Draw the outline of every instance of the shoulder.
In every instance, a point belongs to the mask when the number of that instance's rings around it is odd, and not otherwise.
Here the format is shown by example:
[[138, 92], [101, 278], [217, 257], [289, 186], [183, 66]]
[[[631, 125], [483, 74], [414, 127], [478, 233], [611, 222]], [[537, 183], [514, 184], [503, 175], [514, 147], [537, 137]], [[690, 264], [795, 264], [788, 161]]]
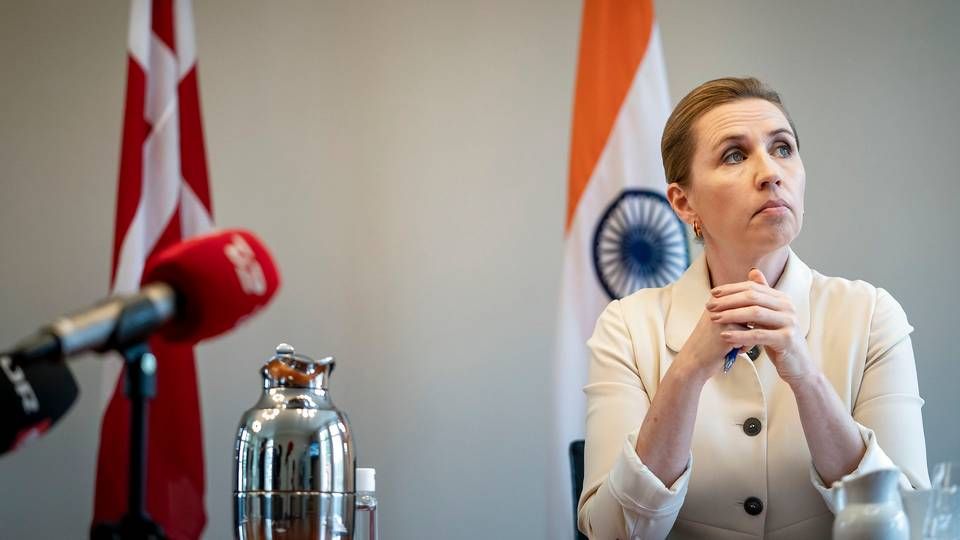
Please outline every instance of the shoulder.
[[811, 296], [834, 301], [860, 302], [871, 303], [876, 299], [878, 288], [870, 283], [862, 280], [852, 280], [841, 277], [827, 276], [811, 268], [812, 279], [811, 288]]
[[851, 280], [840, 277], [826, 276], [812, 269], [811, 299], [829, 303], [847, 305], [852, 307], [867, 308], [871, 313], [887, 318], [896, 312], [903, 313], [902, 308], [897, 300], [886, 290], [863, 280]]
[[641, 289], [619, 300], [620, 308], [624, 320], [629, 323], [636, 324], [646, 321], [654, 320], [662, 322], [670, 306], [671, 290], [676, 284], [672, 283], [663, 287], [657, 288], [647, 288]]
[[887, 290], [862, 280], [851, 280], [839, 277], [826, 276], [813, 270], [811, 288], [811, 315], [828, 318], [835, 324], [862, 326], [868, 334], [871, 348], [884, 348], [905, 336], [913, 330], [901, 305]]
[[[664, 332], [664, 319], [670, 303], [670, 289], [672, 285], [661, 288], [642, 289], [621, 299], [610, 301], [597, 320], [593, 333], [586, 345], [591, 352], [591, 380], [595, 380], [595, 373], [604, 368], [614, 365], [627, 366], [632, 373], [645, 381], [658, 381], [653, 375], [657, 365], [655, 351], [660, 351], [665, 345]], [[646, 388], [657, 388], [654, 382]]]
[[625, 333], [631, 333], [650, 324], [662, 328], [664, 318], [670, 304], [670, 291], [674, 284], [659, 288], [647, 288], [641, 289], [623, 298], [610, 301], [597, 319], [597, 329], [621, 327]]

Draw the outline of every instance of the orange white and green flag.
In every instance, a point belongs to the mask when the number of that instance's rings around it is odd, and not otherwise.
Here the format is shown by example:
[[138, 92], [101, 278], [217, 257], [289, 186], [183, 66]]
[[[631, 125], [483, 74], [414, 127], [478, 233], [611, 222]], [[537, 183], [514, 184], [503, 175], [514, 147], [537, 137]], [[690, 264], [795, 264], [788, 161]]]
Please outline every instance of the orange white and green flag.
[[570, 538], [573, 506], [567, 450], [569, 443], [584, 436], [585, 401], [582, 389], [586, 381], [588, 357], [586, 343], [603, 308], [612, 300], [621, 298], [641, 288], [663, 286], [678, 278], [690, 263], [685, 226], [673, 212], [664, 195], [666, 187], [660, 151], [660, 138], [671, 109], [663, 56], [652, 0], [585, 0], [583, 10], [573, 118], [565, 228], [565, 241], [553, 386], [554, 424], [548, 486], [548, 538]]

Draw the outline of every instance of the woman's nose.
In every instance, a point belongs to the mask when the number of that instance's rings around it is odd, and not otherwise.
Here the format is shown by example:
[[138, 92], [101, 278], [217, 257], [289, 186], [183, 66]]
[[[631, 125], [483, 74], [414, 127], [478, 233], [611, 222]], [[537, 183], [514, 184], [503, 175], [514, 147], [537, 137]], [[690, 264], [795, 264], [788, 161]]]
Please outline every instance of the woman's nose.
[[781, 174], [781, 170], [779, 166], [773, 158], [764, 152], [761, 155], [760, 159], [755, 161], [757, 164], [757, 168], [755, 171], [755, 183], [757, 188], [761, 190], [769, 188], [771, 184], [773, 185], [780, 186], [782, 182]]

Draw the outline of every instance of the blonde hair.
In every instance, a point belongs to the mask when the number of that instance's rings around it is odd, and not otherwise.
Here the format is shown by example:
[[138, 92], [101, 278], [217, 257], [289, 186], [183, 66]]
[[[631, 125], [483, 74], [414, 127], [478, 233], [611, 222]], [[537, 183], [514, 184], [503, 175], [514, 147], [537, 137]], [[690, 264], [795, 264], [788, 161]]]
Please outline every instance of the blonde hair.
[[696, 146], [696, 136], [692, 129], [696, 120], [717, 106], [740, 100], [754, 98], [763, 99], [777, 106], [784, 115], [793, 131], [799, 150], [799, 140], [796, 128], [789, 114], [783, 105], [778, 93], [754, 77], [742, 78], [727, 77], [708, 81], [695, 88], [679, 102], [666, 122], [661, 141], [661, 152], [667, 184], [676, 183], [684, 187], [688, 186], [690, 166]]

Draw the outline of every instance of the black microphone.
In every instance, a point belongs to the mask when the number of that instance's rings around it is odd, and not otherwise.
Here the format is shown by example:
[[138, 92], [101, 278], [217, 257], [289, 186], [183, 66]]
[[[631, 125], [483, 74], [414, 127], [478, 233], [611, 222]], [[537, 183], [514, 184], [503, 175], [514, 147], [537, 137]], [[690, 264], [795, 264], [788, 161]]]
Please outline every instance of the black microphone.
[[22, 363], [9, 355], [0, 355], [0, 421], [0, 455], [12, 450], [40, 435], [56, 423], [76, 401], [79, 391], [72, 373], [66, 363], [46, 361], [34, 361]]
[[176, 309], [176, 293], [166, 284], [159, 283], [148, 285], [135, 294], [113, 296], [99, 302], [89, 308], [59, 318], [17, 344], [10, 353], [21, 362], [44, 360], [61, 360], [78, 353], [89, 350], [99, 351], [120, 350], [128, 346], [145, 341], [152, 331], [172, 317]]

